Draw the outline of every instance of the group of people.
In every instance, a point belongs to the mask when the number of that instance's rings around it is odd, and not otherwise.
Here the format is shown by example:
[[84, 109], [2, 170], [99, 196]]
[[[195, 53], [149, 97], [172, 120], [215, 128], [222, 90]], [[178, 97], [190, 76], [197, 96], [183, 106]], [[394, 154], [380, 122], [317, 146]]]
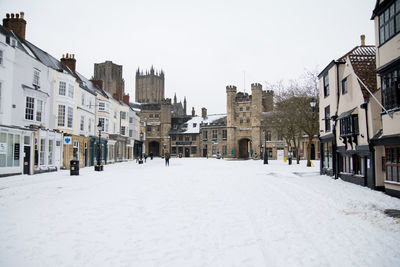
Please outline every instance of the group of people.
[[[169, 166], [170, 154], [168, 151], [165, 151], [164, 155], [165, 161], [165, 166]], [[148, 156], [146, 153], [143, 154], [144, 162], [146, 162], [148, 157], [150, 156], [150, 158], [152, 161], [154, 156], [153, 152], [150, 152]], [[136, 160], [136, 162], [140, 164], [141, 163], [143, 163], [143, 161], [141, 157], [137, 157]]]

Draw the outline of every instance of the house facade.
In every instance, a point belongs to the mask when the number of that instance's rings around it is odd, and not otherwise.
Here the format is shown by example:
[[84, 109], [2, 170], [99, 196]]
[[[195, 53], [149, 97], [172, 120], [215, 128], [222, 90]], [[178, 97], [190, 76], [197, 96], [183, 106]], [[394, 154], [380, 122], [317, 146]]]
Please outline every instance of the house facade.
[[[375, 113], [380, 117], [381, 126], [378, 132], [375, 132], [371, 141], [375, 155], [375, 182], [376, 186], [382, 188], [388, 194], [400, 197], [400, 52], [400, 0], [378, 0], [373, 11], [372, 20], [374, 20], [375, 30], [375, 37], [377, 49], [376, 58], [377, 85], [378, 91], [376, 94], [377, 99], [381, 101], [382, 105]], [[371, 115], [370, 124], [375, 124], [374, 118]], [[370, 105], [368, 108], [373, 109]]]

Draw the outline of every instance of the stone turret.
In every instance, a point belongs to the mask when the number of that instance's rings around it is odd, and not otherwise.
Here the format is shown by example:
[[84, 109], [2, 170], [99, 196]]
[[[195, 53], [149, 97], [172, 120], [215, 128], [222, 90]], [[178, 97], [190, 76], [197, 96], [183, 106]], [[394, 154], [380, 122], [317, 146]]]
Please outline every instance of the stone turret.
[[226, 87], [227, 99], [227, 127], [232, 126], [234, 122], [235, 118], [235, 112], [234, 105], [237, 89], [237, 87], [232, 85], [230, 85]]

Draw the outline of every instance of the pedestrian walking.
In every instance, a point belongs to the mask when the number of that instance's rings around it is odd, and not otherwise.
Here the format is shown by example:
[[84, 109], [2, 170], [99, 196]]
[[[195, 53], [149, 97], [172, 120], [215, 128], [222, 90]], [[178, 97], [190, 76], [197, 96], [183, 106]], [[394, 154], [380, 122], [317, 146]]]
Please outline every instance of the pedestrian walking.
[[165, 153], [165, 166], [169, 166], [170, 153], [167, 151]]
[[153, 159], [153, 152], [150, 152], [150, 157], [152, 161]]
[[146, 161], [148, 156], [145, 152], [144, 157], [146, 163]]

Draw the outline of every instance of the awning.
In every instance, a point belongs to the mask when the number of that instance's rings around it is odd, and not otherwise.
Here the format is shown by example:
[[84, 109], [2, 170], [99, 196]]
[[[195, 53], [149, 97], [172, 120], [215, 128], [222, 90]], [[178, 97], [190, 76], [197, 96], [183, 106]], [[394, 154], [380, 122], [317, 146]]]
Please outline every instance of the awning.
[[351, 115], [356, 108], [356, 107], [348, 111], [341, 113], [337, 119], [338, 120], [342, 119]]

